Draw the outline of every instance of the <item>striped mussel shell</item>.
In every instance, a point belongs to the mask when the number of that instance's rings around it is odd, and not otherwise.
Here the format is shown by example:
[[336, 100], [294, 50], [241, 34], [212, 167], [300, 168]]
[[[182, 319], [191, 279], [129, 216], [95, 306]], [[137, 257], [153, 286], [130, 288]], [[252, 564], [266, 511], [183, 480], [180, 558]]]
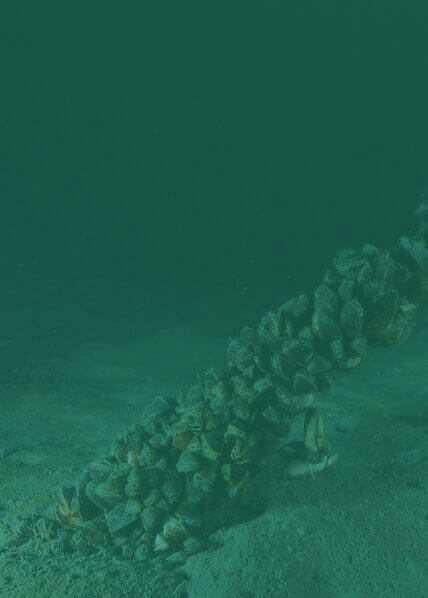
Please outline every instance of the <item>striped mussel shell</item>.
[[355, 286], [355, 279], [351, 276], [347, 276], [339, 284], [337, 292], [340, 299], [344, 303], [352, 298], [354, 294]]
[[305, 313], [309, 305], [310, 301], [308, 295], [302, 293], [288, 301], [279, 308], [279, 311], [290, 316], [296, 320], [301, 318]]
[[312, 329], [311, 326], [305, 326], [299, 330], [297, 338], [302, 341], [308, 343], [312, 345], [314, 341], [314, 334]]
[[126, 440], [123, 436], [121, 437], [115, 438], [112, 444], [111, 456], [115, 458], [118, 463], [124, 463], [128, 462], [128, 452]]
[[212, 367], [205, 370], [203, 374], [203, 380], [204, 388], [208, 390], [208, 391], [212, 391], [213, 386], [217, 383], [221, 381], [226, 380], [229, 374], [219, 368]]
[[335, 292], [326, 284], [322, 283], [314, 292], [314, 307], [315, 311], [322, 312], [327, 314], [333, 316], [337, 310], [338, 304], [338, 298]]
[[258, 379], [253, 385], [253, 389], [255, 393], [255, 397], [250, 404], [252, 409], [256, 406], [266, 405], [274, 395], [273, 378], [270, 376], [266, 376]]
[[232, 338], [229, 342], [227, 353], [229, 367], [234, 367], [240, 371], [244, 371], [247, 367], [253, 363], [253, 354], [251, 350], [247, 347], [242, 344], [240, 340], [236, 338]]
[[149, 445], [156, 449], [161, 449], [167, 447], [169, 443], [169, 437], [164, 433], [158, 433], [156, 434], [150, 438], [148, 440]]
[[141, 450], [143, 445], [145, 435], [143, 430], [141, 426], [137, 425], [131, 427], [125, 435], [124, 440], [127, 452], [127, 462], [134, 462], [136, 461]]
[[337, 281], [338, 283], [339, 276], [337, 272], [334, 268], [328, 268], [325, 272], [322, 278], [323, 283], [324, 283], [330, 286], [336, 285]]
[[339, 251], [333, 261], [334, 266], [336, 270], [341, 276], [345, 276], [349, 271], [358, 269], [364, 263], [364, 259], [360, 256], [352, 249], [344, 249]]
[[308, 371], [315, 376], [322, 373], [329, 371], [333, 368], [333, 363], [325, 357], [319, 354], [315, 354], [310, 362], [307, 366]]
[[199, 433], [203, 430], [204, 426], [204, 418], [206, 407], [201, 405], [179, 410], [180, 414], [180, 419], [175, 425], [173, 429], [173, 433], [178, 432], [186, 432]]
[[315, 376], [306, 369], [302, 368], [296, 372], [293, 381], [293, 392], [296, 394], [302, 394], [310, 392], [317, 389], [317, 384]]
[[286, 339], [282, 344], [281, 350], [288, 360], [294, 363], [298, 366], [305, 366], [309, 363], [312, 358], [314, 353], [314, 349], [312, 344], [303, 340], [299, 339]]
[[247, 438], [248, 434], [246, 423], [243, 421], [238, 419], [234, 419], [229, 422], [224, 433], [224, 442], [227, 443], [233, 442], [236, 438], [242, 439]]
[[166, 477], [161, 488], [161, 492], [169, 504], [173, 504], [177, 503], [180, 499], [182, 495], [183, 491], [183, 481], [179, 477], [177, 473], [171, 472]]
[[400, 237], [400, 249], [403, 254], [408, 258], [409, 258], [412, 265], [417, 267], [421, 272], [428, 273], [428, 249], [420, 242], [410, 238], [406, 236]]
[[147, 466], [142, 470], [143, 480], [143, 485], [149, 489], [157, 487], [160, 481], [162, 476], [162, 472], [157, 468], [156, 463], [152, 466]]
[[142, 467], [146, 467], [154, 465], [157, 461], [159, 457], [158, 453], [154, 447], [147, 443], [144, 443], [141, 451], [139, 457], [139, 462]]
[[326, 314], [322, 312], [314, 312], [312, 319], [312, 328], [315, 335], [319, 338], [324, 341], [330, 341], [334, 339], [338, 339], [342, 338], [342, 334], [338, 326], [333, 319]]
[[280, 333], [280, 324], [278, 316], [274, 311], [270, 311], [264, 316], [262, 318], [257, 328], [257, 332], [260, 337], [266, 342], [274, 342], [279, 337]]
[[229, 402], [224, 396], [216, 395], [212, 397], [211, 398], [209, 402], [210, 408], [215, 415], [220, 416], [224, 414], [228, 407], [229, 403]]
[[341, 339], [333, 339], [329, 345], [330, 355], [333, 362], [337, 367], [342, 368], [346, 360], [346, 357], [344, 345]]
[[154, 423], [158, 421], [163, 416], [170, 412], [173, 408], [171, 399], [169, 399], [163, 395], [159, 395], [154, 398], [145, 408], [141, 417], [141, 422], [144, 429]]
[[334, 379], [333, 375], [331, 371], [327, 371], [329, 372], [323, 372], [317, 375], [317, 387], [319, 391], [326, 391], [330, 389], [333, 385]]
[[418, 307], [417, 304], [407, 301], [409, 300], [405, 300], [400, 303], [400, 304], [398, 317], [407, 320], [411, 318], [415, 315], [416, 312]]
[[243, 375], [247, 378], [253, 382], [262, 376], [263, 376], [263, 373], [258, 366], [254, 363], [253, 363], [244, 370]]
[[399, 307], [399, 295], [397, 291], [391, 289], [386, 291], [382, 290], [375, 295], [369, 303], [367, 307], [367, 330], [369, 339], [375, 342], [380, 340], [380, 338], [384, 330], [395, 320]]
[[247, 440], [238, 438], [236, 439], [230, 452], [230, 456], [233, 462], [242, 464], [250, 462], [249, 455], [249, 446]]
[[255, 392], [253, 388], [253, 384], [251, 380], [242, 374], [237, 374], [239, 375], [234, 375], [231, 379], [233, 387], [234, 393], [239, 397], [247, 402], [251, 403], [255, 396]]
[[155, 506], [146, 507], [141, 511], [140, 516], [143, 527], [146, 532], [152, 532], [159, 528], [161, 524], [163, 516], [163, 511]]
[[169, 543], [167, 541], [164, 536], [160, 533], [158, 533], [155, 537], [154, 541], [154, 545], [153, 549], [155, 553], [162, 553], [167, 551], [170, 547]]
[[274, 390], [274, 392], [279, 404], [285, 409], [287, 409], [292, 401], [293, 393], [285, 383], [281, 380], [273, 378], [271, 382]]
[[215, 461], [222, 455], [224, 448], [224, 438], [222, 434], [217, 430], [213, 429], [213, 430], [206, 431], [201, 434], [201, 441], [202, 453], [204, 457], [211, 461]]
[[235, 416], [239, 419], [246, 421], [250, 419], [251, 413], [250, 408], [248, 402], [243, 399], [239, 397], [235, 397], [235, 398], [232, 402], [232, 411]]
[[124, 500], [124, 482], [123, 478], [116, 478], [108, 480], [105, 482], [97, 483], [92, 481], [87, 484], [85, 490], [87, 496], [92, 503], [101, 509], [107, 511], [117, 504]]
[[191, 452], [197, 453], [201, 453], [202, 449], [201, 441], [199, 435], [195, 435], [193, 436], [192, 436], [187, 444], [186, 449], [187, 450]]
[[374, 272], [374, 279], [382, 284], [384, 288], [389, 288], [393, 285], [395, 274], [395, 265], [389, 251], [382, 251], [378, 257], [376, 261]]
[[350, 345], [350, 346], [352, 350], [355, 354], [356, 356], [363, 357], [367, 354], [367, 339], [365, 336], [361, 335], [351, 340]]
[[112, 457], [106, 457], [102, 458], [99, 458], [90, 463], [88, 470], [88, 474], [93, 481], [100, 482], [104, 481], [114, 472], [115, 466], [115, 459]]
[[269, 332], [275, 336], [280, 336], [281, 332], [281, 324], [280, 319], [277, 312], [270, 310], [263, 319], [265, 323], [265, 327]]
[[181, 566], [185, 563], [188, 557], [188, 555], [182, 550], [178, 550], [180, 551], [173, 552], [169, 554], [166, 556], [164, 561], [166, 566], [173, 568]]
[[298, 395], [294, 395], [287, 410], [290, 415], [296, 415], [305, 411], [313, 405], [314, 399], [314, 394], [311, 392]]
[[393, 322], [383, 331], [380, 339], [384, 344], [388, 345], [397, 344], [401, 344], [408, 340], [410, 335], [413, 330], [415, 324], [408, 320], [398, 318]]
[[271, 360], [271, 364], [272, 370], [275, 375], [288, 382], [292, 382], [293, 374], [297, 367], [298, 366], [288, 359], [285, 354], [281, 352], [277, 352], [272, 355]]
[[158, 502], [160, 500], [161, 496], [159, 489], [155, 488], [151, 490], [150, 490], [148, 494], [144, 497], [143, 501], [143, 505], [146, 507], [150, 507], [155, 506]]
[[347, 301], [342, 308], [340, 315], [340, 324], [348, 338], [353, 338], [361, 335], [364, 317], [364, 309], [360, 302], [354, 298]]
[[185, 538], [183, 542], [183, 550], [187, 555], [194, 554], [201, 551], [204, 547], [204, 543], [202, 539], [192, 536], [188, 536], [190, 537]]
[[226, 379], [222, 379], [214, 383], [209, 389], [209, 394], [215, 396], [219, 396], [227, 400], [231, 399], [232, 393], [232, 387], [230, 381]]
[[361, 249], [361, 253], [363, 257], [369, 260], [373, 260], [377, 258], [380, 252], [380, 250], [374, 245], [370, 243], [365, 243]]
[[426, 190], [420, 194], [418, 198], [422, 201], [421, 202], [418, 207], [415, 211], [415, 215], [417, 219], [423, 220], [428, 219], [428, 201], [427, 192]]
[[370, 303], [376, 300], [377, 297], [381, 295], [384, 291], [382, 284], [377, 281], [373, 280], [363, 285], [361, 289], [363, 302], [365, 307], [367, 307], [367, 303], [371, 304]]
[[214, 463], [212, 466], [204, 468], [203, 470], [196, 472], [193, 476], [192, 483], [194, 488], [199, 489], [203, 492], [206, 493], [210, 491], [216, 479], [217, 473], [217, 468]]
[[196, 453], [186, 450], [181, 453], [181, 454], [176, 464], [176, 468], [179, 473], [185, 473], [198, 471], [200, 467], [200, 460]]
[[215, 414], [214, 413], [211, 409], [207, 409], [205, 412], [204, 417], [204, 428], [205, 430], [209, 430], [214, 429], [219, 426], [221, 421], [221, 417]]
[[282, 422], [283, 414], [280, 407], [274, 404], [271, 404], [262, 411], [262, 415], [264, 419], [268, 422], [272, 424], [279, 424]]
[[198, 406], [203, 402], [204, 398], [204, 389], [202, 384], [203, 383], [199, 382], [190, 386], [187, 391], [179, 402], [179, 409], [188, 409], [193, 407]]
[[294, 328], [293, 322], [290, 316], [279, 308], [277, 317], [279, 322], [279, 334], [281, 338], [290, 338], [293, 336]]
[[139, 466], [134, 465], [129, 473], [125, 487], [125, 495], [129, 498], [134, 498], [140, 494], [141, 494], [143, 487], [143, 480]]
[[374, 272], [373, 274], [373, 269], [371, 264], [369, 261], [365, 261], [359, 269], [357, 274], [356, 279], [357, 284], [361, 286], [366, 284], [370, 282], [373, 278]]
[[199, 503], [193, 501], [188, 498], [177, 506], [174, 515], [175, 517], [183, 522], [187, 527], [196, 528], [202, 526], [202, 517], [200, 508]]
[[228, 463], [224, 463], [221, 468], [222, 475], [226, 485], [226, 489], [229, 496], [233, 498], [237, 496], [248, 481], [250, 476], [249, 472], [244, 466]]
[[256, 331], [252, 328], [246, 325], [241, 331], [240, 335], [240, 339], [241, 345], [249, 349], [251, 349], [260, 343], [260, 338]]
[[126, 509], [128, 512], [135, 513], [140, 513], [144, 506], [140, 499], [134, 498], [129, 498], [126, 503]]

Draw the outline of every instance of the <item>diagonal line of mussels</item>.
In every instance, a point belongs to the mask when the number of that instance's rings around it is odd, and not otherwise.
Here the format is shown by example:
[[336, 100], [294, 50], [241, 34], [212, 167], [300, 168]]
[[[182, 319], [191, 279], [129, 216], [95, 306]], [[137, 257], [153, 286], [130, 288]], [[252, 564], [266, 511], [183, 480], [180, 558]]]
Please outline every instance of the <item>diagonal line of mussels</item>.
[[63, 488], [55, 513], [38, 519], [35, 524], [36, 538], [49, 544], [49, 550], [59, 553], [75, 549], [86, 555], [101, 550], [140, 560], [161, 557], [173, 566], [183, 563], [188, 555], [203, 549], [205, 538], [215, 526], [227, 524], [232, 512], [236, 513], [265, 457], [278, 451], [279, 443], [288, 434], [292, 417], [305, 412], [304, 440], [300, 443], [290, 443], [285, 455], [287, 474], [293, 476], [322, 470], [336, 459], [324, 437], [321, 415], [312, 407], [314, 393], [331, 387], [334, 371], [355, 368], [366, 355], [368, 345], [389, 345], [405, 342], [414, 327], [413, 317], [418, 307], [428, 296], [428, 197], [422, 196], [416, 215], [418, 226], [415, 233], [402, 237], [391, 251], [381, 250], [371, 244], [365, 244], [360, 251], [345, 249], [337, 253], [322, 282], [311, 296], [301, 294], [265, 315], [256, 329], [245, 326], [238, 338], [230, 339], [227, 351], [228, 365], [226, 370], [208, 368], [187, 391], [176, 396], [157, 396], [144, 411], [140, 423], [131, 427], [113, 443], [111, 453], [92, 462], [74, 487]]

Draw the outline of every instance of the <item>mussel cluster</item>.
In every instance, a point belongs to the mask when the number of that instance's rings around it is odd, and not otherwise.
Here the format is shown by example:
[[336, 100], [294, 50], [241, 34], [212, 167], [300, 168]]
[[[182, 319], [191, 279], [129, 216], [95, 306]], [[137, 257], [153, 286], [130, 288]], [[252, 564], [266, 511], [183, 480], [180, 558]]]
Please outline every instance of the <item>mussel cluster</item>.
[[290, 474], [321, 470], [335, 459], [323, 434], [322, 418], [312, 406], [314, 393], [331, 387], [334, 371], [355, 368], [366, 355], [368, 345], [401, 343], [407, 339], [414, 325], [412, 318], [418, 306], [428, 295], [428, 200], [423, 198], [416, 214], [420, 224], [414, 234], [402, 237], [396, 247], [387, 252], [367, 243], [358, 251], [347, 249], [338, 252], [320, 284], [312, 295], [300, 294], [264, 316], [256, 328], [244, 327], [238, 337], [229, 339], [227, 351], [228, 366], [224, 369], [208, 368], [187, 391], [175, 396], [156, 396], [145, 410], [140, 421], [115, 440], [110, 454], [91, 463], [75, 487], [63, 489], [54, 515], [38, 523], [44, 534], [86, 554], [103, 549], [117, 551], [125, 558], [148, 559], [161, 555], [171, 564], [183, 563], [188, 555], [201, 549], [212, 521], [227, 512], [227, 505], [245, 495], [256, 472], [287, 434], [292, 417], [305, 412], [305, 432], [300, 454], [293, 456]]

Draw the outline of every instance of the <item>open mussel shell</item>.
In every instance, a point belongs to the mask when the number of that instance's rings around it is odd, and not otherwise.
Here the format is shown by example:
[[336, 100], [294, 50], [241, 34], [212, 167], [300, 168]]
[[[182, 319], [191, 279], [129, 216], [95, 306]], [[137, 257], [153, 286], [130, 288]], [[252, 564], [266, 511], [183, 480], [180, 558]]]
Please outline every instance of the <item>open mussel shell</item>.
[[304, 423], [304, 443], [306, 448], [310, 451], [317, 452], [326, 447], [326, 444], [324, 433], [324, 425], [322, 417], [316, 408], [309, 408], [306, 413]]

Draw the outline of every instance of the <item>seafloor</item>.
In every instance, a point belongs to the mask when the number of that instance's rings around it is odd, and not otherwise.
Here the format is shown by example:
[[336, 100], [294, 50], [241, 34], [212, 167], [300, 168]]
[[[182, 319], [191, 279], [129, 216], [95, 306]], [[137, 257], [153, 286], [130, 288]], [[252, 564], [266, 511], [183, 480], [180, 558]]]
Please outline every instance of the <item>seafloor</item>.
[[226, 340], [201, 326], [156, 330], [127, 337], [105, 323], [89, 333], [75, 334], [72, 312], [56, 314], [56, 322], [67, 321], [68, 325], [45, 326], [50, 314], [36, 322], [28, 316], [8, 317], [10, 330], [5, 329], [0, 347], [0, 597], [123, 597], [262, 598], [289, 597], [297, 598], [428, 597], [428, 316], [421, 312], [416, 330], [405, 345], [370, 350], [367, 359], [353, 372], [340, 374], [332, 391], [318, 395], [317, 404], [324, 416], [328, 437], [340, 457], [336, 467], [313, 478], [285, 480], [279, 462], [274, 463], [268, 483], [263, 484], [267, 510], [257, 518], [216, 532], [207, 550], [189, 558], [182, 570], [166, 571], [137, 562], [104, 559], [100, 556], [53, 556], [29, 542], [23, 544], [30, 515], [55, 504], [59, 486], [73, 483], [88, 461], [108, 450], [113, 437], [128, 425], [137, 421], [144, 405], [158, 392], [188, 385], [203, 367], [223, 364]]

